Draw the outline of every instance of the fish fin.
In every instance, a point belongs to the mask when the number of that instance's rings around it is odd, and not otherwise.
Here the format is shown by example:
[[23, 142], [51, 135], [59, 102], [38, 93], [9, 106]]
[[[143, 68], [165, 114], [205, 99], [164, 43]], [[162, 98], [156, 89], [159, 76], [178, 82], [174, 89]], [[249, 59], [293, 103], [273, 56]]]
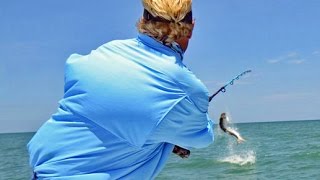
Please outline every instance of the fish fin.
[[237, 143], [239, 144], [245, 142], [247, 140], [243, 139], [240, 135], [237, 139]]

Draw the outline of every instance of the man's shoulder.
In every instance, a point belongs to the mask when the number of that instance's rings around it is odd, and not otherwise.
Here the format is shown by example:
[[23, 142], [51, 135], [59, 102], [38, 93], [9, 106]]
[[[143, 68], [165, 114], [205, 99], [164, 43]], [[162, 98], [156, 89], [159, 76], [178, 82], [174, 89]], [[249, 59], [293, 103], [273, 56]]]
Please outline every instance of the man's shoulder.
[[118, 48], [132, 46], [136, 46], [137, 44], [137, 39], [135, 38], [131, 38], [129, 39], [115, 39], [107, 42], [98, 47], [97, 49], [102, 48], [109, 48], [113, 47], [114, 48]]

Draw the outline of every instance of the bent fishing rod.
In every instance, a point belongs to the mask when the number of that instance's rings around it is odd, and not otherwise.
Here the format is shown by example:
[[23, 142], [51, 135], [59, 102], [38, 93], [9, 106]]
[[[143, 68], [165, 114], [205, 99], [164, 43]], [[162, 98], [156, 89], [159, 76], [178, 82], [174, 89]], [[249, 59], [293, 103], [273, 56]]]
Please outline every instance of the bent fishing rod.
[[240, 77], [246, 74], [251, 72], [251, 70], [246, 70], [248, 71], [245, 71], [241, 73], [235, 77], [230, 81], [223, 86], [217, 91], [209, 97], [209, 102], [211, 102], [211, 101], [218, 93], [223, 92], [223, 93], [226, 92], [226, 87], [229, 85], [233, 85], [235, 80], [239, 80]]

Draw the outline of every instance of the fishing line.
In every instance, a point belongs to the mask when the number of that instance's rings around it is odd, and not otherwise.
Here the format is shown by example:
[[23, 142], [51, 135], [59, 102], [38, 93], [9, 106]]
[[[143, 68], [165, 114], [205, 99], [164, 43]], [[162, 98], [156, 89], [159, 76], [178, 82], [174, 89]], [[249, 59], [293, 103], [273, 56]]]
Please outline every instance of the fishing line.
[[251, 72], [251, 70], [246, 70], [248, 71], [245, 71], [239, 74], [230, 81], [220, 88], [219, 90], [209, 97], [209, 102], [211, 102], [211, 101], [218, 93], [223, 92], [223, 93], [226, 92], [226, 87], [229, 85], [233, 85], [235, 80], [239, 80], [241, 76], [245, 75], [246, 74]]

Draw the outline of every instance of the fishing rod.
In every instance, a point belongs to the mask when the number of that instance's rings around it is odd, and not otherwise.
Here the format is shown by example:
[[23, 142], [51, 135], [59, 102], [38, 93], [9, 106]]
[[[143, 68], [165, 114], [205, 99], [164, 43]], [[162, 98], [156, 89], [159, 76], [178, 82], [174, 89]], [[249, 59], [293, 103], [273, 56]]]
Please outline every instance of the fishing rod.
[[240, 77], [246, 74], [251, 72], [251, 70], [246, 70], [248, 71], [245, 71], [241, 73], [235, 77], [230, 81], [223, 86], [217, 91], [212, 95], [209, 97], [209, 103], [213, 98], [214, 97], [219, 93], [222, 92], [224, 92], [222, 93], [226, 92], [226, 87], [229, 85], [233, 85], [235, 80], [239, 80]]

